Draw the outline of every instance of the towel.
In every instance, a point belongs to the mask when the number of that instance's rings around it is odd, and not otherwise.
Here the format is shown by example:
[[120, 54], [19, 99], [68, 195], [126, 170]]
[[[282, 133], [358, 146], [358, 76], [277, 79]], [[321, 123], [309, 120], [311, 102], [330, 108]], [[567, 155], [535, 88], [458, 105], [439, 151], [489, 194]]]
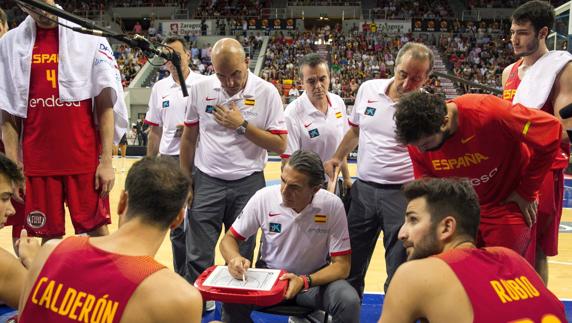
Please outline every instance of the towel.
[[513, 99], [514, 104], [519, 103], [525, 106], [538, 109], [542, 108], [548, 99], [552, 90], [555, 81], [560, 72], [572, 58], [572, 54], [566, 51], [550, 51], [539, 59], [529, 68], [521, 82]]
[[[128, 112], [125, 104], [120, 72], [107, 39], [75, 32], [67, 28], [59, 26], [59, 54], [58, 77], [60, 100], [65, 102], [91, 99], [100, 94], [103, 89], [112, 88], [113, 96], [112, 101], [115, 120], [115, 126], [114, 143], [118, 143], [128, 127]], [[26, 118], [27, 114], [32, 53], [36, 35], [36, 24], [29, 15], [18, 27], [8, 32], [0, 41], [0, 109], [19, 117]], [[60, 24], [72, 27], [78, 26], [59, 17]]]

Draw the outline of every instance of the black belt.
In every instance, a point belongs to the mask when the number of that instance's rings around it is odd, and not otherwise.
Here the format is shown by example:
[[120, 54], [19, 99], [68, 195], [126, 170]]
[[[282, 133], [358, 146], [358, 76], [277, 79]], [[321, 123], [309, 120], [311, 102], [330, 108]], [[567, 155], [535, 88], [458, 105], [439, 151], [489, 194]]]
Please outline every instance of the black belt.
[[365, 181], [360, 179], [356, 179], [359, 181], [374, 187], [376, 188], [385, 189], [401, 189], [404, 184], [382, 184], [374, 182]]

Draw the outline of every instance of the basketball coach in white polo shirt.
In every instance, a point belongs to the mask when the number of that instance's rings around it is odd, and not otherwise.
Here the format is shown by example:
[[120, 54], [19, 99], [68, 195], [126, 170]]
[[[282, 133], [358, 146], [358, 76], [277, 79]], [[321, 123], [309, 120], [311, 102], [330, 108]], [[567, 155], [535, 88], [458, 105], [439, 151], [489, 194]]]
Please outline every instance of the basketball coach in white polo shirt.
[[404, 45], [398, 53], [395, 66], [395, 76], [390, 79], [369, 80], [360, 86], [349, 121], [351, 127], [344, 137], [333, 158], [324, 164], [326, 172], [329, 176], [333, 171], [333, 167], [340, 165], [345, 158], [359, 143], [357, 165], [357, 178], [351, 189], [351, 203], [348, 213], [348, 224], [353, 252], [350, 276], [348, 280], [362, 297], [364, 289], [364, 280], [369, 263], [381, 230], [384, 232], [383, 240], [385, 249], [386, 268], [388, 276], [384, 287], [386, 291], [390, 280], [398, 266], [406, 260], [405, 250], [397, 235], [402, 224], [406, 206], [406, 201], [400, 186], [414, 179], [412, 164], [407, 148], [395, 139], [395, 123], [393, 119], [395, 104], [403, 94], [421, 89], [428, 77], [433, 65], [433, 52], [423, 44], [410, 42]]
[[[185, 111], [187, 103], [187, 98], [183, 96], [176, 67], [170, 62], [166, 65], [171, 75], [157, 82], [153, 86], [149, 102], [149, 108], [144, 122], [150, 126], [149, 138], [147, 148], [147, 156], [169, 156], [179, 161], [180, 141], [183, 130], [183, 125], [185, 118]], [[189, 65], [190, 58], [185, 40], [179, 37], [169, 37], [163, 42], [176, 54], [180, 57], [181, 68], [187, 89], [197, 81], [206, 77], [190, 70]], [[182, 223], [180, 226], [171, 230], [170, 237], [172, 246], [174, 270], [183, 277], [186, 269], [186, 250], [184, 226]]]
[[[212, 62], [216, 74], [199, 81], [190, 88], [184, 130], [181, 142], [180, 161], [182, 168], [192, 176], [194, 194], [188, 215], [187, 243], [187, 280], [193, 283], [201, 272], [214, 263], [215, 247], [223, 224], [227, 231], [253, 194], [265, 185], [263, 170], [267, 160], [267, 150], [281, 155], [285, 150], [287, 142], [287, 133], [282, 104], [278, 91], [271, 83], [265, 81], [248, 71], [248, 60], [240, 43], [233, 39], [225, 38], [216, 42], [212, 49]], [[255, 241], [251, 238], [241, 245], [241, 254], [251, 260]]]
[[[288, 272], [279, 279], [290, 280], [284, 298], [298, 305], [325, 310], [333, 316], [333, 322], [346, 323], [360, 322], [360, 300], [358, 294], [345, 279], [349, 275], [352, 249], [350, 245], [346, 216], [341, 200], [336, 195], [320, 188], [325, 179], [322, 161], [315, 152], [299, 150], [292, 154], [284, 168], [281, 177], [281, 185], [262, 188], [252, 197], [221, 242], [220, 249], [232, 275], [238, 279], [242, 279], [242, 273], [251, 266], [251, 262], [239, 254], [239, 247], [247, 238], [255, 236], [260, 228], [262, 232], [262, 242], [259, 260], [255, 266], [261, 268], [284, 269]], [[223, 322], [242, 323], [252, 322], [250, 315], [253, 306], [227, 303], [223, 305]]]
[[[285, 153], [281, 155], [283, 166], [293, 152], [300, 149], [316, 152], [323, 161], [330, 160], [349, 128], [347, 120], [346, 105], [341, 97], [328, 91], [330, 83], [330, 75], [327, 61], [314, 52], [303, 57], [299, 69], [299, 76], [302, 82], [304, 93], [288, 105], [285, 111], [286, 122], [288, 131], [288, 145]], [[346, 188], [351, 186], [351, 179], [346, 162], [343, 162], [341, 168]]]

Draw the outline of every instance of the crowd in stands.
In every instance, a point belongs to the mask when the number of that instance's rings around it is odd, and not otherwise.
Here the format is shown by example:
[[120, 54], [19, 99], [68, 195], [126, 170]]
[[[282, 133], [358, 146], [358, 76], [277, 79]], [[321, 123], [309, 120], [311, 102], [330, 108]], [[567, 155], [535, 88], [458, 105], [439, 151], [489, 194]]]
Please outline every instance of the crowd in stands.
[[[528, 1], [529, 0], [468, 0], [467, 5], [469, 9], [484, 8], [515, 8], [519, 6]], [[557, 7], [569, 1], [570, 0], [550, 0], [549, 2], [555, 7]]]
[[[515, 60], [511, 43], [503, 40], [503, 37], [492, 37], [487, 34], [442, 34], [439, 43], [439, 48], [446, 64], [448, 64], [448, 68], [456, 76], [496, 88], [501, 88], [501, 77], [503, 69]], [[462, 92], [474, 91], [465, 85], [461, 87]]]
[[250, 0], [201, 0], [199, 6], [195, 9], [194, 18], [213, 18], [215, 19], [219, 17], [260, 17], [261, 9], [270, 6], [270, 1], [264, 0], [258, 0], [254, 1]]
[[[320, 44], [328, 43], [332, 46], [327, 58], [330, 63], [331, 77], [331, 91], [350, 101], [354, 99], [360, 85], [368, 79], [393, 77], [396, 55], [401, 45], [409, 41], [414, 40], [412, 34], [396, 35], [386, 35], [380, 31], [363, 33], [356, 26], [350, 33], [343, 33], [339, 30], [334, 30], [330, 32], [319, 30], [312, 32], [292, 32], [286, 35], [279, 33], [271, 38], [266, 54], [265, 64], [260, 76], [276, 86], [286, 104], [296, 97], [296, 91], [290, 91], [291, 85], [301, 88], [301, 80], [299, 80], [297, 63], [302, 56], [312, 52], [320, 51]], [[439, 81], [435, 78], [430, 80], [430, 84], [438, 88], [440, 87]]]
[[376, 7], [373, 8], [371, 12], [371, 18], [380, 19], [407, 19], [415, 17], [431, 18], [442, 17], [451, 17], [453, 13], [446, 0], [378, 0]]

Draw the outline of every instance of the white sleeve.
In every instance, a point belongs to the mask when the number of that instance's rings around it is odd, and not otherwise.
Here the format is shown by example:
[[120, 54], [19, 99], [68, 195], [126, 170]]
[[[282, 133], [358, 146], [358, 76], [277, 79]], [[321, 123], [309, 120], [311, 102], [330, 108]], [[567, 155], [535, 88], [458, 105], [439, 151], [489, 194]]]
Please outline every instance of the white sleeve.
[[236, 238], [241, 240], [245, 240], [252, 236], [256, 234], [258, 230], [261, 226], [260, 216], [261, 212], [262, 200], [261, 196], [264, 190], [265, 189], [261, 189], [254, 194], [247, 203], [235, 221], [232, 225], [230, 229], [232, 233]]
[[358, 111], [358, 107], [359, 107], [363, 99], [363, 82], [362, 85], [358, 90], [356, 97], [354, 101], [354, 106], [353, 106], [351, 114], [348, 120], [349, 124], [349, 125], [357, 127], [359, 127], [360, 121], [360, 111]]
[[329, 246], [330, 256], [341, 256], [351, 254], [351, 248], [348, 229], [346, 213], [342, 202], [339, 197], [333, 195], [331, 199], [332, 207], [332, 212], [330, 228]]
[[288, 133], [284, 114], [284, 110], [282, 102], [279, 94], [276, 88], [272, 86], [268, 94], [268, 106], [264, 107], [268, 112], [267, 120], [265, 125], [266, 129], [263, 129], [275, 134], [286, 134]]
[[294, 152], [301, 149], [300, 141], [301, 139], [300, 128], [295, 116], [294, 115], [293, 111], [288, 111], [290, 109], [295, 109], [295, 106], [288, 106], [287, 109], [287, 113], [285, 113], [286, 123], [288, 133], [287, 140], [287, 147], [285, 151], [281, 156], [283, 158], [289, 158], [292, 154]]
[[184, 123], [186, 127], [187, 126], [192, 126], [198, 124], [199, 120], [198, 108], [197, 104], [200, 97], [198, 94], [197, 89], [199, 86], [195, 85], [190, 87], [189, 92], [188, 90], [189, 95], [187, 99], [187, 103]]
[[161, 107], [159, 106], [157, 89], [158, 87], [156, 83], [152, 89], [150, 97], [148, 106], [148, 110], [145, 116], [145, 122], [153, 126], [162, 127], [163, 121], [162, 123]]

